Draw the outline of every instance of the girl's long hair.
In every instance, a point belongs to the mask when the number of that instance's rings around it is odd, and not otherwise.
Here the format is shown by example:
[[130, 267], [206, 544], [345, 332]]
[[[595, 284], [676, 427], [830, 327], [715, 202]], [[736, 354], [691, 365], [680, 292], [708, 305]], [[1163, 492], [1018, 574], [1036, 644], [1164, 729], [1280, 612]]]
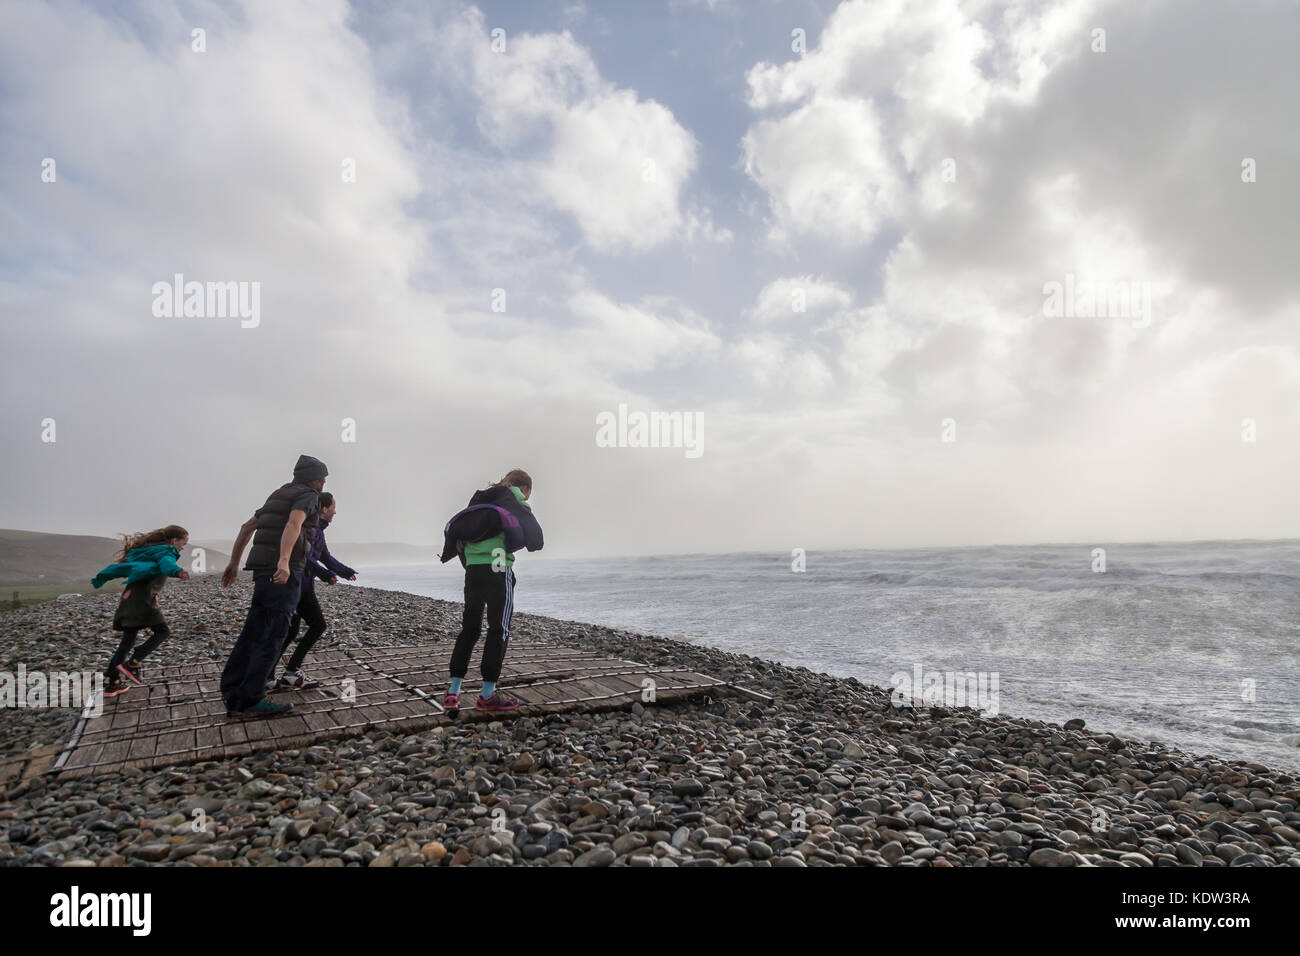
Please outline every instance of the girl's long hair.
[[149, 532], [132, 535], [123, 535], [123, 544], [118, 556], [119, 561], [125, 559], [128, 552], [136, 548], [159, 544], [165, 544], [174, 539], [188, 538], [188, 531], [181, 526], [172, 524]]

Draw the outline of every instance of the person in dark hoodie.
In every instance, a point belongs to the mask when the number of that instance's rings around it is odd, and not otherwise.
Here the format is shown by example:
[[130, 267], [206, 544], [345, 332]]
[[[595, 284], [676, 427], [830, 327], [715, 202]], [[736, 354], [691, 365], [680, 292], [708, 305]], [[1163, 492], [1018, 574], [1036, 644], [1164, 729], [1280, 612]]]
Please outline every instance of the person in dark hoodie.
[[533, 482], [525, 471], [515, 468], [497, 483], [472, 495], [468, 506], [450, 520], [444, 530], [444, 550], [440, 558], [444, 563], [458, 556], [465, 570], [463, 625], [456, 642], [450, 664], [450, 684], [442, 703], [451, 717], [459, 714], [461, 682], [467, 673], [471, 654], [480, 637], [484, 610], [488, 617], [488, 633], [481, 664], [482, 687], [475, 709], [486, 711], [510, 711], [518, 708], [518, 699], [504, 695], [496, 685], [507, 649], [516, 579], [513, 571], [514, 553], [522, 547], [534, 552], [543, 548], [543, 533], [528, 504]]
[[328, 471], [323, 461], [302, 454], [296, 464], [291, 482], [279, 487], [241, 528], [220, 582], [227, 588], [237, 579], [240, 557], [251, 538], [252, 546], [245, 569], [253, 572], [254, 584], [252, 603], [241, 632], [223, 670], [220, 687], [229, 716], [277, 717], [289, 714], [292, 705], [272, 702], [265, 697], [265, 684], [281, 652], [299, 596], [307, 555], [314, 539], [319, 513], [319, 499]]
[[[328, 628], [313, 586], [317, 578], [329, 585], [335, 584], [340, 577], [352, 581], [357, 580], [357, 572], [332, 556], [326, 543], [325, 531], [337, 513], [337, 502], [332, 494], [323, 492], [320, 496], [320, 513], [316, 533], [307, 558], [302, 590], [297, 609], [292, 618], [284, 649], [294, 642], [298, 642], [282, 676], [273, 683], [268, 682], [268, 693], [274, 690], [302, 690], [319, 686], [319, 682], [309, 679], [301, 669], [306, 656]], [[302, 640], [298, 641], [300, 626], [305, 619], [308, 629]]]

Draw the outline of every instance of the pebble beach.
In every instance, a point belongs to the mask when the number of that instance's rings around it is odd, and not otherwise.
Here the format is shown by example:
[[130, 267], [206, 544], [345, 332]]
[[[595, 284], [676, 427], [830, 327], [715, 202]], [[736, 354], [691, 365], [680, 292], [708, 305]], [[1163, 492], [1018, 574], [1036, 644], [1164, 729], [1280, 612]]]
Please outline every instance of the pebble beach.
[[[381, 732], [251, 757], [69, 779], [41, 776], [14, 783], [0, 797], [0, 863], [9, 866], [510, 866], [649, 867], [964, 866], [1300, 866], [1300, 780], [1276, 768], [1179, 752], [1101, 732], [961, 709], [892, 706], [888, 690], [694, 644], [517, 613], [513, 623], [516, 641], [545, 640], [651, 663], [675, 663], [770, 695], [771, 705], [733, 695], [609, 711], [456, 723], [411, 735]], [[117, 640], [110, 628], [117, 595], [92, 594], [0, 612], [0, 670], [100, 670]], [[442, 642], [449, 653], [459, 626], [460, 605], [397, 592], [342, 584], [317, 588], [330, 627], [320, 645], [359, 648]], [[249, 575], [224, 591], [213, 574], [168, 584], [160, 599], [173, 636], [144, 666], [224, 659], [239, 632], [251, 592]], [[0, 761], [67, 740], [77, 717], [72, 711], [17, 709], [0, 712]], [[206, 824], [196, 831], [194, 810], [201, 810]]]

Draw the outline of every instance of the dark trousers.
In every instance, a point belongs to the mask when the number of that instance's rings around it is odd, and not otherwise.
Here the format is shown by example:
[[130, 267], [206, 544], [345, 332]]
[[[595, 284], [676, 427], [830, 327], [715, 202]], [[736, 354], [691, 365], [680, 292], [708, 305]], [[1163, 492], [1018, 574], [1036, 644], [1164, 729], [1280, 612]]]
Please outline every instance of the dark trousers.
[[273, 667], [281, 652], [288, 630], [291, 616], [298, 602], [302, 572], [291, 571], [288, 582], [275, 585], [269, 572], [255, 574], [252, 603], [240, 635], [227, 661], [221, 677], [221, 692], [229, 710], [244, 710], [261, 701], [265, 695], [265, 685]]
[[120, 643], [105, 672], [105, 676], [111, 680], [119, 678], [118, 667], [132, 656], [140, 662], [169, 637], [170, 633], [166, 624], [152, 626], [152, 636], [132, 655], [132, 651], [140, 629], [134, 628], [125, 628]]
[[[308, 653], [326, 630], [327, 625], [313, 587], [304, 587], [295, 612], [292, 617], [287, 637], [280, 655], [292, 643], [299, 641], [287, 665], [287, 670], [296, 671], [303, 663]], [[302, 640], [298, 641], [300, 626], [304, 620], [307, 624], [307, 631]]]
[[463, 627], [457, 639], [451, 660], [450, 676], [463, 678], [467, 674], [470, 657], [480, 637], [484, 610], [486, 609], [488, 621], [488, 633], [481, 664], [482, 680], [495, 682], [499, 677], [509, 638], [509, 627], [512, 614], [515, 576], [511, 569], [495, 570], [491, 564], [469, 565], [466, 569]]

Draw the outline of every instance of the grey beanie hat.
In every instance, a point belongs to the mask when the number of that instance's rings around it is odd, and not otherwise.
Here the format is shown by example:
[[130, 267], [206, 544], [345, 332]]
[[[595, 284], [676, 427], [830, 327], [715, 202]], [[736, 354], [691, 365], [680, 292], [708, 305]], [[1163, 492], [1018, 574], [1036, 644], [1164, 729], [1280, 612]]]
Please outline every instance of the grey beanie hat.
[[325, 464], [317, 458], [303, 454], [299, 458], [294, 468], [293, 477], [296, 482], [308, 483], [328, 476], [328, 470]]

